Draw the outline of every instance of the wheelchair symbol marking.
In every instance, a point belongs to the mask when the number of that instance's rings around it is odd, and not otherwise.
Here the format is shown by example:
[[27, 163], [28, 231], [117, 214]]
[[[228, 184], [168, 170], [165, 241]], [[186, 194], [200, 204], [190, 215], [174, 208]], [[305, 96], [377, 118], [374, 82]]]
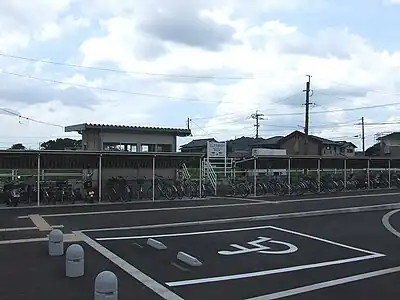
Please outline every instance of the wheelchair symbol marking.
[[[266, 237], [259, 237], [253, 241], [247, 242], [248, 245], [253, 246], [251, 248], [239, 245], [240, 244], [230, 244], [231, 247], [238, 249], [239, 250], [233, 250], [229, 251], [225, 250], [221, 251], [218, 251], [218, 254], [223, 255], [237, 255], [251, 253], [255, 252], [265, 254], [288, 254], [296, 252], [298, 249], [298, 247], [292, 244], [285, 242], [273, 240], [272, 238]], [[266, 242], [276, 244], [283, 245], [288, 248], [284, 250], [271, 250], [270, 251], [271, 247], [260, 244]]]

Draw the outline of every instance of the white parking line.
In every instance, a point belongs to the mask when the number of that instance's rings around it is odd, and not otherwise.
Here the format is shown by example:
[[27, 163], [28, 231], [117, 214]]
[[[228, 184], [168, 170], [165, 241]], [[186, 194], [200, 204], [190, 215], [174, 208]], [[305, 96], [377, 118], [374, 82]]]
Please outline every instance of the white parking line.
[[164, 299], [169, 300], [185, 300], [162, 285], [127, 262], [112, 252], [81, 232], [74, 232], [75, 235], [90, 246], [123, 270], [156, 293]]
[[332, 261], [297, 266], [254, 272], [238, 274], [221, 276], [178, 281], [172, 282], [166, 282], [165, 284], [171, 287], [185, 286], [217, 282], [233, 280], [251, 278], [270, 275], [290, 272], [309, 269], [317, 268], [348, 263], [367, 260], [378, 258], [386, 255], [382, 254], [377, 254], [373, 255], [370, 255]]
[[[10, 228], [0, 228], [0, 232], [6, 232], [23, 231], [31, 231], [38, 230], [38, 228], [36, 227], [12, 227]], [[54, 229], [60, 229], [64, 227], [64, 225], [55, 225], [51, 227]]]
[[368, 206], [352, 207], [335, 209], [319, 210], [308, 211], [265, 215], [261, 215], [220, 219], [213, 219], [197, 221], [170, 223], [166, 223], [147, 225], [143, 225], [120, 227], [93, 228], [81, 229], [82, 232], [99, 232], [108, 231], [131, 230], [145, 229], [168, 228], [192, 226], [207, 225], [222, 224], [246, 222], [263, 221], [292, 218], [297, 218], [315, 216], [320, 216], [338, 214], [356, 213], [374, 211], [394, 209], [400, 208], [400, 204], [391, 204], [384, 204]]
[[400, 208], [399, 210], [395, 210], [388, 213], [383, 216], [382, 221], [383, 224], [385, 228], [391, 232], [393, 234], [398, 237], [400, 237], [400, 232], [397, 231], [390, 223], [390, 217], [395, 214], [399, 212], [400, 212]]
[[279, 299], [288, 297], [321, 289], [335, 286], [366, 279], [384, 275], [394, 273], [400, 271], [400, 266], [398, 267], [390, 268], [371, 272], [337, 279], [301, 287], [275, 293], [246, 299], [247, 300], [266, 300]]
[[[118, 210], [109, 211], [109, 210], [89, 212], [64, 213], [50, 214], [41, 214], [42, 217], [56, 217], [77, 216], [96, 215], [113, 214], [122, 213], [143, 212], [166, 211], [189, 210], [198, 210], [214, 208], [235, 207], [247, 206], [256, 205], [271, 205], [272, 203], [277, 205], [282, 203], [299, 202], [310, 201], [344, 199], [370, 198], [388, 196], [399, 195], [400, 193], [384, 193], [382, 194], [371, 194], [349, 195], [330, 197], [310, 198], [289, 200], [275, 201], [266, 201], [243, 203], [226, 204], [218, 205], [211, 205], [172, 207], [160, 208], [131, 209], [125, 210], [124, 209]], [[18, 218], [22, 219], [29, 218], [29, 216], [19, 216]], [[243, 200], [243, 197], [238, 199]], [[259, 200], [255, 199], [251, 199], [254, 200]]]
[[[177, 207], [155, 208], [131, 209], [127, 209], [115, 210], [111, 211], [109, 210], [89, 212], [64, 213], [52, 214], [42, 214], [41, 217], [57, 217], [78, 216], [99, 215], [123, 213], [147, 212], [164, 211], [169, 211], [186, 210], [191, 209], [196, 210], [200, 209], [217, 208], [242, 206], [255, 205], [264, 205], [267, 203], [263, 202], [251, 203], [237, 203], [231, 204], [213, 205], [185, 206]], [[29, 216], [18, 216], [19, 219], [24, 219], [29, 218]]]

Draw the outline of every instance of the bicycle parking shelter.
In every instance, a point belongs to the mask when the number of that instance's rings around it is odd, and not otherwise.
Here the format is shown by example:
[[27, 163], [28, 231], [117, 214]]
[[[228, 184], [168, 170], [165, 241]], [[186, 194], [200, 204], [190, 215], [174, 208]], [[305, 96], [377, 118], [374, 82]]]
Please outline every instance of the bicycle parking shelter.
[[151, 178], [154, 186], [156, 169], [180, 169], [184, 163], [187, 167], [194, 168], [199, 168], [203, 154], [199, 153], [171, 153], [165, 152], [155, 153], [145, 152], [137, 153], [125, 152], [77, 151], [73, 150], [69, 151], [62, 150], [52, 151], [24, 150], [0, 150], [0, 169], [25, 169], [36, 170], [34, 177], [37, 177], [37, 189], [38, 205], [40, 205], [40, 198], [41, 174], [42, 170], [79, 169], [85, 170], [86, 169], [98, 170], [97, 176], [99, 195], [99, 202], [101, 202], [102, 190], [102, 182], [103, 174], [109, 170], [118, 170], [122, 173], [124, 169], [147, 169], [151, 170]]
[[253, 178], [255, 187], [257, 180], [257, 176], [260, 170], [283, 170], [281, 169], [287, 170], [287, 179], [290, 186], [292, 170], [315, 170], [317, 173], [318, 183], [321, 178], [321, 171], [328, 169], [329, 170], [343, 170], [344, 177], [347, 178], [347, 172], [351, 170], [366, 170], [369, 185], [370, 170], [387, 170], [389, 178], [389, 188], [390, 186], [390, 178], [392, 171], [400, 169], [400, 157], [366, 157], [362, 156], [358, 157], [315, 156], [260, 156], [256, 157], [240, 159], [235, 161], [235, 170], [239, 165], [241, 169], [253, 170], [254, 175]]

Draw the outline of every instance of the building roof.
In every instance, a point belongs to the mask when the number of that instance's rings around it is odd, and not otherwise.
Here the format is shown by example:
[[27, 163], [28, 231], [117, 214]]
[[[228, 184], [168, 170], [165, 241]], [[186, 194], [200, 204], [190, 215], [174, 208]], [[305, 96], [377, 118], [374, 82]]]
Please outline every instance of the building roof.
[[[356, 148], [358, 147], [351, 142], [343, 141], [335, 141], [327, 139], [317, 136], [313, 135], [309, 135], [309, 138], [313, 139], [316, 141], [325, 145], [340, 146], [350, 145]], [[296, 134], [305, 135], [304, 133], [297, 130], [293, 132], [286, 136], [281, 138], [279, 141], [280, 142], [285, 139], [287, 139], [291, 137]]]
[[376, 139], [379, 140], [385, 139], [389, 137], [400, 137], [400, 132], [395, 132], [382, 136], [378, 138]]
[[191, 135], [191, 130], [189, 129], [170, 128], [154, 127], [135, 126], [117, 125], [97, 124], [85, 123], [74, 125], [64, 127], [66, 132], [82, 132], [88, 130], [116, 131], [125, 131], [129, 133], [137, 133], [141, 134], [152, 133], [166, 134], [178, 136], [182, 137], [186, 137]]
[[213, 138], [208, 138], [206, 139], [195, 139], [190, 142], [186, 144], [181, 146], [180, 148], [192, 148], [203, 147], [207, 145], [207, 142], [215, 142], [217, 141]]

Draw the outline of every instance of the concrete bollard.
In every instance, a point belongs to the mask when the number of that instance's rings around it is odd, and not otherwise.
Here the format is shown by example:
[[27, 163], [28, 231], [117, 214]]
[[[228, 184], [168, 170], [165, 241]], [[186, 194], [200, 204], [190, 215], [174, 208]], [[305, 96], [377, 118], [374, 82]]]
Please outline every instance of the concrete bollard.
[[49, 233], [48, 242], [48, 251], [50, 256], [62, 256], [64, 253], [64, 248], [63, 233], [62, 231], [58, 229], [54, 229]]
[[95, 295], [94, 299], [97, 300], [118, 300], [118, 280], [116, 276], [113, 272], [108, 271], [104, 271], [100, 273], [96, 276], [95, 283]]
[[70, 278], [74, 278], [83, 276], [84, 274], [85, 267], [84, 266], [84, 249], [78, 244], [72, 244], [67, 248], [66, 253], [66, 276]]

